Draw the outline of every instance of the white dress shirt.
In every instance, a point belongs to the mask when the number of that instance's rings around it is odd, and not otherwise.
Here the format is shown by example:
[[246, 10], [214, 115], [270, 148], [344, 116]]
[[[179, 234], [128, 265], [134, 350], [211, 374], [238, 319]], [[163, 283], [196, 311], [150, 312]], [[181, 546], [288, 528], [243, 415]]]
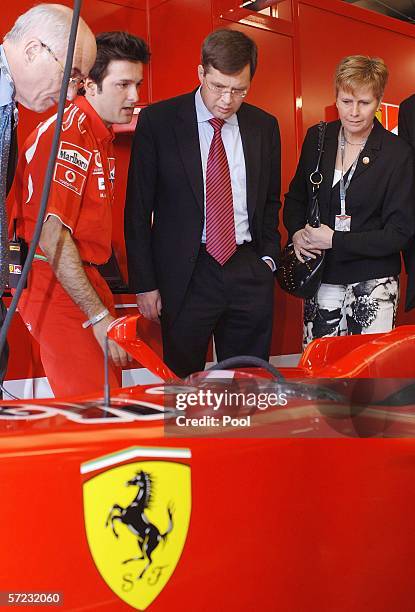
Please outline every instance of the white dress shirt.
[[[0, 69], [0, 107], [9, 104], [13, 99], [13, 92], [14, 94], [13, 85], [9, 81]], [[10, 72], [6, 56], [2, 45], [0, 45], [0, 53], [2, 62], [6, 69]]]
[[[246, 190], [246, 176], [245, 161], [237, 116], [233, 113], [225, 122], [221, 131], [222, 139], [226, 153], [230, 172], [233, 201], [236, 241], [237, 245], [247, 242], [251, 242], [252, 238], [249, 229]], [[195, 95], [195, 100], [198, 128], [200, 149], [202, 162], [204, 189], [204, 205], [205, 219], [202, 237], [202, 242], [206, 243], [206, 170], [209, 151], [214, 132], [213, 128], [209, 123], [209, 119], [215, 118], [203, 103], [199, 88]]]
[[[225, 122], [222, 128], [221, 133], [230, 171], [234, 213], [235, 233], [237, 245], [252, 241], [249, 225], [247, 205], [246, 175], [245, 160], [237, 116], [233, 113]], [[202, 243], [206, 243], [206, 170], [209, 151], [214, 132], [213, 128], [208, 121], [214, 117], [204, 104], [199, 87], [195, 94], [195, 103], [197, 118], [200, 148], [202, 163], [204, 190], [204, 224], [202, 236]], [[267, 255], [261, 258], [270, 262], [272, 271], [275, 271], [276, 267], [274, 260]]]

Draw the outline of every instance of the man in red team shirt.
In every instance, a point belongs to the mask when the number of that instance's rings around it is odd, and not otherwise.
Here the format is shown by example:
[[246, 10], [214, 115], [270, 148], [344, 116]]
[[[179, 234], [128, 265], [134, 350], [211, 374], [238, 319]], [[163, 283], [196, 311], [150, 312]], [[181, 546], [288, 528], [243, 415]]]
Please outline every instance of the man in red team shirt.
[[[103, 353], [106, 331], [115, 314], [112, 292], [95, 267], [109, 260], [111, 249], [113, 184], [115, 171], [112, 124], [125, 124], [131, 121], [143, 75], [143, 65], [149, 61], [149, 51], [145, 41], [124, 32], [109, 32], [97, 36], [97, 55], [95, 64], [84, 83], [85, 95], [77, 97], [65, 110], [48, 206], [37, 253], [28, 281], [28, 288], [23, 292], [18, 308], [26, 325], [40, 345], [42, 363], [55, 395], [83, 394], [97, 390], [103, 383]], [[56, 120], [55, 115], [38, 126], [27, 140], [19, 160], [16, 181], [16, 202], [13, 215], [17, 220], [17, 234], [30, 243], [39, 208], [45, 171]], [[120, 367], [127, 364], [127, 355], [116, 343], [108, 341], [111, 360], [110, 381], [112, 386], [120, 385]]]

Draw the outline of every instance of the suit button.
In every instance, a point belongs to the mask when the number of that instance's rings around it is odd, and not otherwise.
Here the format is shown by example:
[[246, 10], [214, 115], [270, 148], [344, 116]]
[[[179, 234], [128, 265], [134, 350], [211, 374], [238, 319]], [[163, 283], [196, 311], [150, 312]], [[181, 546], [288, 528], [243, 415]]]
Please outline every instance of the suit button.
[[195, 263], [196, 261], [196, 257], [193, 256], [189, 258], [189, 262], [191, 263]]

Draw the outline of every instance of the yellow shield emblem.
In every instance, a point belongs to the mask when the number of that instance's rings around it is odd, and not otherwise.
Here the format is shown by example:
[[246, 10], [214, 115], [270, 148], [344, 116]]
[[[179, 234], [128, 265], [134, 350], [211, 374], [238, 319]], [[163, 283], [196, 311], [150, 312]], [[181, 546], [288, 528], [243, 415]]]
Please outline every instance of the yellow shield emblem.
[[[189, 449], [154, 449], [157, 460], [151, 458], [151, 448], [134, 448], [81, 465], [81, 472], [87, 474], [93, 471], [100, 471], [86, 480], [83, 485], [85, 523], [88, 542], [97, 569], [109, 587], [125, 602], [138, 610], [145, 610], [160, 593], [172, 575], [184, 547], [190, 521], [191, 507], [191, 481], [190, 466], [174, 459], [190, 457]], [[124, 461], [130, 461], [103, 471], [102, 467]], [[144, 456], [148, 459], [131, 462], [131, 456]], [[164, 451], [169, 460], [160, 460]]]

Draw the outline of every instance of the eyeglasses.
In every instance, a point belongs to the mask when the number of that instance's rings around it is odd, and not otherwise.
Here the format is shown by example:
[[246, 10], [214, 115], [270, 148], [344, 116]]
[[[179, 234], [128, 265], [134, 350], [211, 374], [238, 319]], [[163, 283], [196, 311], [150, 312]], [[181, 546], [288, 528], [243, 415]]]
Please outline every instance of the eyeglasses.
[[248, 92], [248, 89], [233, 89], [235, 88], [228, 89], [221, 86], [217, 86], [209, 83], [204, 76], [205, 83], [208, 89], [216, 94], [221, 97], [226, 94], [230, 94], [232, 97], [245, 98]]
[[[79, 89], [84, 83], [84, 76], [78, 76], [76, 77], [70, 77], [68, 83], [68, 87]], [[63, 74], [64, 72], [64, 67], [60, 60], [58, 59], [56, 55], [48, 45], [41, 41], [39, 41], [41, 45], [51, 56], [58, 64]]]

